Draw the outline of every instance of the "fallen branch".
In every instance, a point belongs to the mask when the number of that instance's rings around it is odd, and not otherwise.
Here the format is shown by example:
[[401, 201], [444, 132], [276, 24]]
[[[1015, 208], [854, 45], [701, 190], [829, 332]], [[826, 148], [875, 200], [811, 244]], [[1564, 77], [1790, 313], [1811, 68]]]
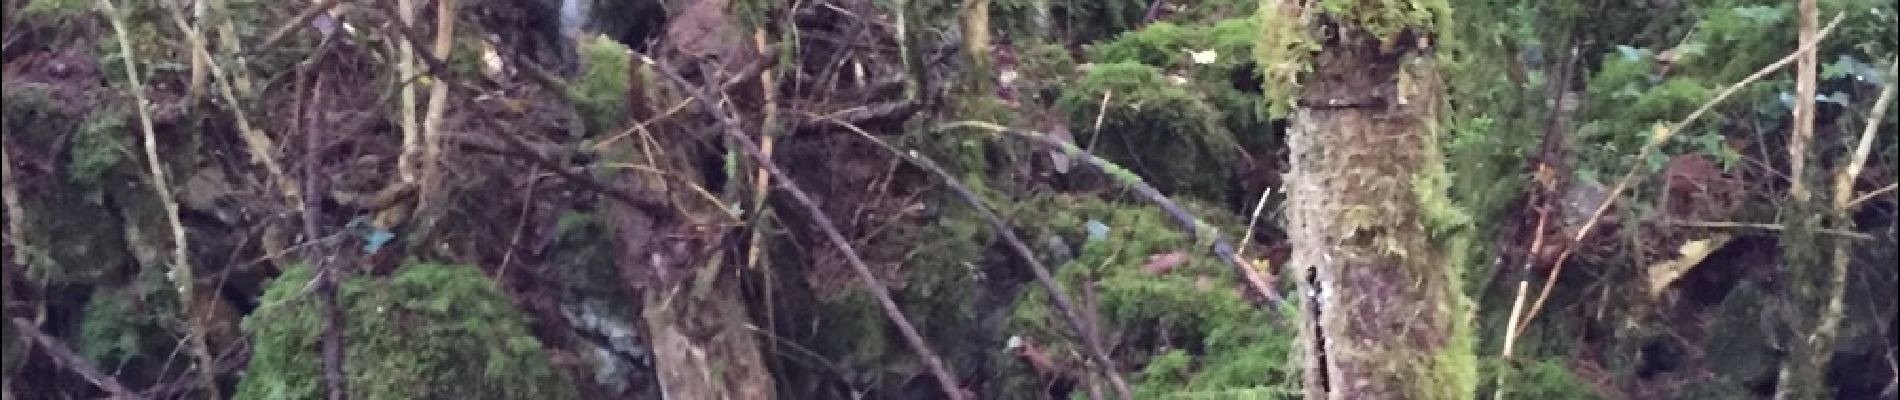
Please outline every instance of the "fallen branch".
[[761, 148], [742, 132], [737, 119], [701, 87], [695, 86], [671, 69], [642, 53], [632, 52], [636, 57], [673, 82], [715, 117], [721, 127], [721, 132], [770, 173], [775, 184], [810, 214], [819, 229], [831, 243], [839, 249], [886, 316], [898, 329], [900, 334], [922, 361], [927, 371], [933, 375], [948, 398], [958, 400], [966, 398], [965, 392], [946, 368], [942, 360], [924, 339], [891, 297], [888, 290], [871, 271], [850, 243], [804, 190], [798, 187], [780, 167], [762, 152]]
[[[1828, 25], [1820, 30], [1813, 41], [1801, 44], [1798, 50], [1748, 76], [1725, 89], [1683, 119], [1666, 128], [1660, 128], [1640, 150], [1635, 162], [1642, 162], [1650, 153], [1655, 151], [1675, 133], [1681, 131], [1724, 100], [1736, 93], [1742, 88], [1792, 63], [1802, 54], [1812, 49], [1834, 29], [1845, 17], [1845, 13], [1838, 13]], [[1633, 164], [1629, 170], [1606, 195], [1604, 200], [1571, 240], [1571, 244], [1558, 256], [1545, 280], [1537, 298], [1523, 320], [1513, 327], [1508, 327], [1507, 340], [1516, 337], [1533, 322], [1550, 295], [1552, 286], [1560, 275], [1567, 259], [1592, 231], [1623, 191], [1627, 189], [1644, 169]]]
[[1016, 236], [1011, 226], [990, 210], [979, 196], [930, 159], [921, 156], [914, 151], [904, 152], [877, 138], [855, 125], [820, 115], [811, 114], [811, 118], [832, 122], [856, 133], [865, 139], [913, 163], [939, 177], [956, 195], [969, 204], [1028, 265], [1035, 278], [1049, 293], [1053, 304], [1076, 331], [1088, 354], [1101, 369], [1121, 399], [1132, 399], [1132, 392], [1125, 381], [1115, 369], [1115, 364], [1108, 355], [1100, 341], [1100, 336], [1084, 320], [1066, 293], [1055, 280], [1049, 269], [1045, 266], [1029, 247]]
[[975, 128], [1008, 135], [1060, 150], [1072, 158], [1082, 160], [1133, 190], [1139, 195], [1154, 203], [1178, 222], [1195, 238], [1211, 242], [1211, 247], [1216, 256], [1229, 265], [1242, 280], [1249, 294], [1269, 300], [1275, 307], [1285, 308], [1289, 307], [1282, 296], [1272, 288], [1270, 279], [1254, 269], [1251, 263], [1240, 260], [1233, 246], [1211, 226], [1193, 216], [1180, 206], [1136, 175], [1112, 163], [1085, 152], [1073, 144], [1052, 138], [1047, 134], [978, 121], [960, 121], [938, 125], [934, 130], [940, 131], [957, 128]]
[[106, 392], [114, 399], [140, 399], [113, 377], [103, 373], [84, 358], [75, 353], [71, 348], [56, 338], [46, 335], [31, 322], [23, 318], [14, 317], [11, 321], [18, 331], [42, 347], [57, 363], [80, 376]]

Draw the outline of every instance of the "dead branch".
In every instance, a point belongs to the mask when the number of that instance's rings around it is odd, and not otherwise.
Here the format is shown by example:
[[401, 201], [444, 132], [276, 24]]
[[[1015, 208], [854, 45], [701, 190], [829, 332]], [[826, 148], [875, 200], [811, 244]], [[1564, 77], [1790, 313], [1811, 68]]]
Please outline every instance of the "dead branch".
[[[98, 0], [97, 4], [107, 16], [117, 38], [130, 90], [133, 94], [143, 136], [142, 140], [153, 186], [168, 219], [173, 240], [172, 264], [168, 275], [179, 294], [187, 320], [189, 350], [199, 365], [203, 389], [213, 398], [221, 398], [216, 381], [215, 361], [210, 354], [206, 340], [208, 329], [203, 325], [210, 322], [197, 308], [188, 238], [180, 214], [179, 205], [173, 195], [171, 185], [165, 170], [163, 159], [159, 157], [156, 135], [137, 65], [137, 58], [126, 28], [124, 18], [111, 0]], [[233, 101], [231, 105], [235, 108], [237, 103]]]
[[1857, 208], [1867, 202], [1881, 195], [1893, 192], [1898, 188], [1900, 188], [1900, 184], [1896, 184], [1890, 183], [1890, 184], [1869, 192], [1863, 194], [1850, 202], [1849, 208]]
[[[343, 332], [346, 328], [347, 319], [339, 302], [337, 289], [340, 278], [330, 262], [322, 245], [312, 245], [305, 252], [305, 258], [318, 275], [317, 289], [323, 308], [323, 330], [320, 341], [323, 370], [327, 399], [340, 400], [347, 398], [347, 387], [344, 372], [346, 368]], [[318, 194], [325, 193], [322, 180], [320, 152], [315, 150], [322, 144], [317, 130], [303, 128], [306, 122], [300, 118], [292, 123], [305, 137], [303, 191], [312, 195], [303, 198], [304, 216], [302, 226], [304, 236], [313, 239], [323, 237], [320, 226], [321, 210]], [[321, 108], [323, 92], [321, 76], [305, 79], [309, 66], [318, 64], [314, 62], [300, 67], [297, 73], [298, 87], [307, 91], [298, 95], [299, 102], [307, 94], [312, 97], [310, 105]]]
[[[1772, 231], [1781, 231], [1786, 229], [1782, 224], [1715, 221], [1685, 221], [1669, 220], [1663, 221], [1663, 225], [1670, 226], [1713, 228], [1753, 229]], [[1823, 228], [1814, 230], [1818, 233], [1833, 235], [1848, 239], [1861, 240], [1871, 240], [1876, 239], [1871, 235], [1864, 233], [1838, 229]]]
[[318, 16], [325, 13], [343, 1], [341, 0], [323, 0], [310, 6], [291, 18], [289, 22], [271, 31], [262, 42], [251, 49], [247, 54], [261, 54], [275, 47], [277, 43], [288, 37], [290, 33], [298, 30], [298, 28], [307, 24]]
[[925, 340], [892, 299], [887, 288], [877, 278], [832, 221], [804, 190], [798, 187], [778, 165], [763, 153], [760, 147], [742, 131], [736, 117], [702, 88], [693, 84], [667, 66], [642, 53], [634, 52], [634, 56], [677, 85], [718, 121], [725, 135], [770, 173], [777, 187], [790, 195], [792, 199], [809, 213], [817, 226], [831, 243], [839, 249], [867, 289], [880, 306], [884, 314], [898, 329], [901, 335], [938, 382], [947, 397], [953, 400], [966, 399], [965, 392], [946, 368], [942, 360]]
[[140, 399], [112, 376], [106, 375], [84, 358], [75, 353], [71, 348], [58, 339], [44, 334], [31, 322], [23, 318], [11, 318], [11, 323], [23, 334], [42, 347], [57, 363], [80, 376], [106, 392], [114, 399]]
[[1209, 242], [1215, 255], [1227, 264], [1243, 281], [1246, 291], [1255, 296], [1266, 299], [1276, 307], [1284, 309], [1289, 307], [1282, 296], [1272, 288], [1269, 277], [1264, 276], [1249, 263], [1239, 259], [1233, 245], [1211, 226], [1193, 216], [1180, 206], [1136, 175], [1119, 166], [1088, 153], [1070, 143], [1055, 139], [1044, 133], [977, 121], [959, 121], [939, 125], [933, 130], [940, 131], [958, 128], [975, 128], [1003, 134], [1059, 150], [1072, 158], [1084, 161], [1158, 206], [1186, 229], [1192, 237]]
[[[432, 219], [428, 210], [433, 207], [439, 196], [437, 192], [441, 178], [442, 119], [447, 107], [449, 85], [444, 82], [431, 85], [427, 107], [423, 116], [420, 137], [420, 175], [417, 214], [427, 221]], [[436, 39], [432, 51], [437, 57], [448, 58], [452, 51], [457, 5], [455, 0], [438, 0]]]
[[1011, 226], [990, 210], [980, 198], [954, 176], [929, 159], [913, 151], [905, 152], [872, 135], [855, 125], [827, 117], [813, 114], [812, 118], [829, 121], [853, 131], [863, 138], [887, 150], [936, 175], [959, 197], [971, 206], [1028, 265], [1035, 278], [1049, 293], [1053, 304], [1077, 333], [1084, 345], [1089, 357], [1093, 358], [1120, 398], [1125, 400], [1132, 399], [1132, 392], [1125, 381], [1120, 375], [1100, 340], [1100, 335], [1087, 324], [1066, 293], [1047, 268], [1034, 253], [1014, 232]]
[[[230, 110], [237, 129], [252, 156], [253, 162], [264, 166], [273, 183], [278, 185], [291, 204], [299, 204], [301, 194], [297, 185], [293, 184], [273, 156], [275, 147], [271, 138], [261, 130], [253, 127], [244, 113], [231, 76], [215, 63], [208, 63], [208, 68], [214, 81], [214, 85]], [[163, 1], [174, 22], [181, 30], [186, 31], [190, 49], [194, 56], [212, 59], [206, 39], [193, 30], [178, 5], [168, 1]]]

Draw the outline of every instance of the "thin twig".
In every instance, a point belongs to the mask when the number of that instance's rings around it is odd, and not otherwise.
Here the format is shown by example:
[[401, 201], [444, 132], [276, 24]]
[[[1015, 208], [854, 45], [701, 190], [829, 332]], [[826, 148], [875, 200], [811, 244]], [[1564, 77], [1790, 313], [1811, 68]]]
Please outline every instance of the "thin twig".
[[947, 397], [953, 400], [965, 399], [964, 391], [946, 368], [942, 360], [925, 340], [892, 299], [887, 288], [878, 279], [831, 220], [803, 189], [799, 188], [781, 168], [763, 153], [759, 146], [743, 133], [736, 118], [702, 88], [692, 84], [676, 72], [646, 55], [636, 52], [635, 56], [672, 81], [696, 101], [722, 125], [722, 132], [775, 178], [775, 184], [808, 212], [819, 229], [844, 256], [866, 288], [881, 307], [884, 314], [898, 329], [900, 334], [938, 382]]
[[[1673, 134], [1680, 131], [1742, 88], [1784, 67], [1795, 60], [1798, 55], [1815, 47], [1821, 39], [1826, 38], [1845, 17], [1845, 13], [1838, 13], [1826, 27], [1822, 28], [1813, 42], [1802, 43], [1800, 49], [1761, 69], [1725, 89], [1686, 117], [1667, 128], [1654, 134], [1649, 142], [1641, 148], [1635, 162], [1644, 160]], [[1558, 256], [1545, 280], [1536, 300], [1519, 325], [1510, 328], [1508, 335], [1517, 336], [1532, 323], [1548, 299], [1553, 285], [1562, 272], [1566, 260], [1591, 232], [1615, 201], [1644, 169], [1633, 164], [1628, 171], [1607, 194], [1605, 199], [1571, 240], [1571, 244]]]
[[[1781, 231], [1786, 229], [1782, 224], [1715, 221], [1686, 221], [1670, 220], [1664, 221], [1664, 225], [1675, 226], [1712, 228], [1730, 228], [1755, 229], [1773, 231]], [[1874, 236], [1864, 233], [1837, 229], [1821, 228], [1815, 232], [1828, 234], [1850, 239], [1861, 240], [1874, 240]]]
[[1900, 187], [1900, 184], [1889, 183], [1888, 185], [1861, 195], [1850, 202], [1849, 208], [1857, 208], [1869, 201], [1881, 195], [1895, 191], [1897, 187]]
[[1246, 248], [1252, 244], [1256, 225], [1267, 201], [1273, 190], [1271, 186], [1262, 191], [1250, 215], [1248, 226], [1242, 237], [1240, 244], [1240, 248], [1236, 250], [1236, 257], [1244, 257]]
[[159, 156], [156, 135], [137, 65], [137, 57], [125, 26], [124, 17], [110, 0], [98, 0], [97, 4], [107, 16], [117, 38], [127, 76], [128, 88], [133, 94], [143, 136], [142, 141], [149, 164], [149, 172], [156, 193], [169, 221], [174, 244], [172, 265], [168, 274], [179, 294], [181, 303], [188, 319], [189, 348], [200, 367], [202, 387], [211, 398], [221, 398], [216, 381], [215, 364], [206, 343], [208, 317], [202, 314], [195, 296], [193, 273], [188, 240], [163, 162]]
[[812, 117], [831, 121], [856, 133], [863, 138], [907, 160], [939, 177], [954, 193], [971, 206], [1026, 263], [1037, 280], [1049, 294], [1053, 304], [1077, 333], [1088, 353], [1108, 379], [1120, 398], [1125, 400], [1132, 399], [1132, 392], [1115, 367], [1114, 363], [1101, 343], [1099, 333], [1094, 331], [1085, 321], [1049, 270], [1034, 253], [1014, 232], [1012, 227], [989, 209], [979, 196], [933, 161], [920, 155], [914, 151], [904, 152], [852, 124], [813, 114]]
[[982, 121], [959, 121], [938, 125], [934, 130], [939, 131], [958, 128], [975, 128], [1003, 134], [1061, 150], [1073, 158], [1082, 160], [1132, 189], [1139, 195], [1154, 203], [1184, 227], [1194, 237], [1200, 240], [1211, 242], [1211, 247], [1216, 256], [1229, 265], [1242, 280], [1247, 291], [1253, 295], [1269, 300], [1274, 306], [1283, 309], [1288, 307], [1284, 299], [1272, 286], [1268, 277], [1262, 275], [1252, 265], [1239, 259], [1232, 245], [1211, 226], [1195, 217], [1166, 196], [1146, 183], [1138, 176], [1110, 162], [1089, 154], [1071, 143], [1055, 139], [1044, 133], [1008, 127]]
[[108, 393], [115, 399], [136, 399], [141, 398], [126, 388], [112, 376], [106, 375], [84, 358], [75, 353], [71, 348], [56, 338], [47, 335], [41, 331], [31, 322], [23, 318], [16, 317], [9, 319], [17, 330], [42, 347], [56, 362]]
[[341, 0], [321, 0], [320, 2], [313, 4], [295, 16], [291, 18], [289, 22], [271, 31], [261, 43], [249, 50], [249, 54], [261, 54], [272, 48], [280, 41], [287, 37], [298, 28], [307, 24], [317, 16], [325, 13], [343, 1]]
[[[764, 242], [767, 219], [763, 217], [763, 210], [769, 189], [770, 174], [762, 167], [755, 170], [753, 198], [748, 210], [753, 213], [752, 223], [746, 258], [747, 270], [756, 270], [760, 263]], [[764, 118], [760, 128], [762, 151], [767, 159], [773, 156], [777, 133], [778, 117], [777, 111], [778, 107], [777, 92], [773, 71], [768, 69], [759, 73], [761, 91], [764, 102]], [[761, 54], [767, 53], [769, 48], [765, 28], [755, 30], [754, 37], [755, 46]]]

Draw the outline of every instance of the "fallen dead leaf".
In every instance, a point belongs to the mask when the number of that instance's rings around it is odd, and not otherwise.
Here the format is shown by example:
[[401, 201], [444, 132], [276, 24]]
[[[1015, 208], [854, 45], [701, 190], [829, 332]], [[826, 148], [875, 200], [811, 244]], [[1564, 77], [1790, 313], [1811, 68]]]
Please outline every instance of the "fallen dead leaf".
[[1184, 253], [1180, 252], [1171, 252], [1169, 253], [1156, 254], [1148, 257], [1146, 262], [1142, 268], [1146, 271], [1158, 275], [1165, 275], [1178, 265], [1188, 260], [1188, 256]]

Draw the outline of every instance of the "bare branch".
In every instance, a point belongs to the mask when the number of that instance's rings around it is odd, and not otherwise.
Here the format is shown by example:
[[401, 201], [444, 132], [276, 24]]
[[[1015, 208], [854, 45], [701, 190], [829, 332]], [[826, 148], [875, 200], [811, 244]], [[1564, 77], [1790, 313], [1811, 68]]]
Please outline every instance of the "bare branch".
[[1100, 340], [1100, 335], [1087, 324], [1066, 293], [1047, 268], [1027, 245], [1016, 236], [1011, 226], [991, 211], [979, 197], [955, 177], [929, 159], [914, 152], [903, 152], [854, 125], [828, 117], [813, 114], [812, 118], [833, 122], [850, 130], [867, 140], [913, 163], [939, 177], [957, 195], [972, 207], [1029, 266], [1037, 281], [1048, 291], [1054, 306], [1061, 312], [1083, 343], [1089, 357], [1093, 358], [1120, 398], [1125, 400], [1132, 399], [1132, 391], [1116, 369], [1116, 365], [1105, 350]]
[[644, 54], [633, 52], [636, 57], [676, 84], [698, 102], [706, 111], [714, 116], [722, 127], [722, 132], [770, 173], [779, 189], [786, 191], [794, 201], [807, 211], [828, 240], [839, 249], [867, 289], [880, 306], [884, 314], [898, 329], [900, 334], [922, 361], [926, 368], [936, 379], [948, 398], [958, 400], [966, 398], [965, 392], [946, 368], [942, 360], [925, 340], [892, 299], [887, 288], [881, 283], [831, 220], [803, 189], [799, 188], [781, 168], [762, 152], [761, 148], [742, 132], [736, 118], [702, 88], [691, 83], [670, 68]]
[[[137, 399], [142, 398], [132, 393], [113, 377], [103, 373], [84, 358], [73, 352], [71, 348], [56, 338], [46, 335], [31, 322], [23, 318], [11, 318], [11, 323], [22, 333], [41, 346], [55, 361], [108, 393], [115, 399]], [[201, 367], [208, 369], [209, 365]]]
[[[107, 16], [117, 38], [130, 90], [133, 94], [143, 136], [142, 140], [154, 189], [164, 210], [170, 225], [173, 241], [172, 264], [168, 274], [180, 297], [187, 320], [189, 351], [196, 360], [201, 374], [201, 384], [210, 398], [221, 398], [216, 381], [215, 364], [206, 342], [208, 317], [202, 314], [195, 296], [193, 273], [187, 235], [181, 219], [179, 205], [172, 193], [172, 187], [165, 171], [164, 162], [159, 156], [156, 136], [137, 66], [137, 58], [126, 28], [124, 18], [111, 0], [98, 0], [97, 4]], [[177, 8], [173, 7], [174, 17], [178, 17]]]

